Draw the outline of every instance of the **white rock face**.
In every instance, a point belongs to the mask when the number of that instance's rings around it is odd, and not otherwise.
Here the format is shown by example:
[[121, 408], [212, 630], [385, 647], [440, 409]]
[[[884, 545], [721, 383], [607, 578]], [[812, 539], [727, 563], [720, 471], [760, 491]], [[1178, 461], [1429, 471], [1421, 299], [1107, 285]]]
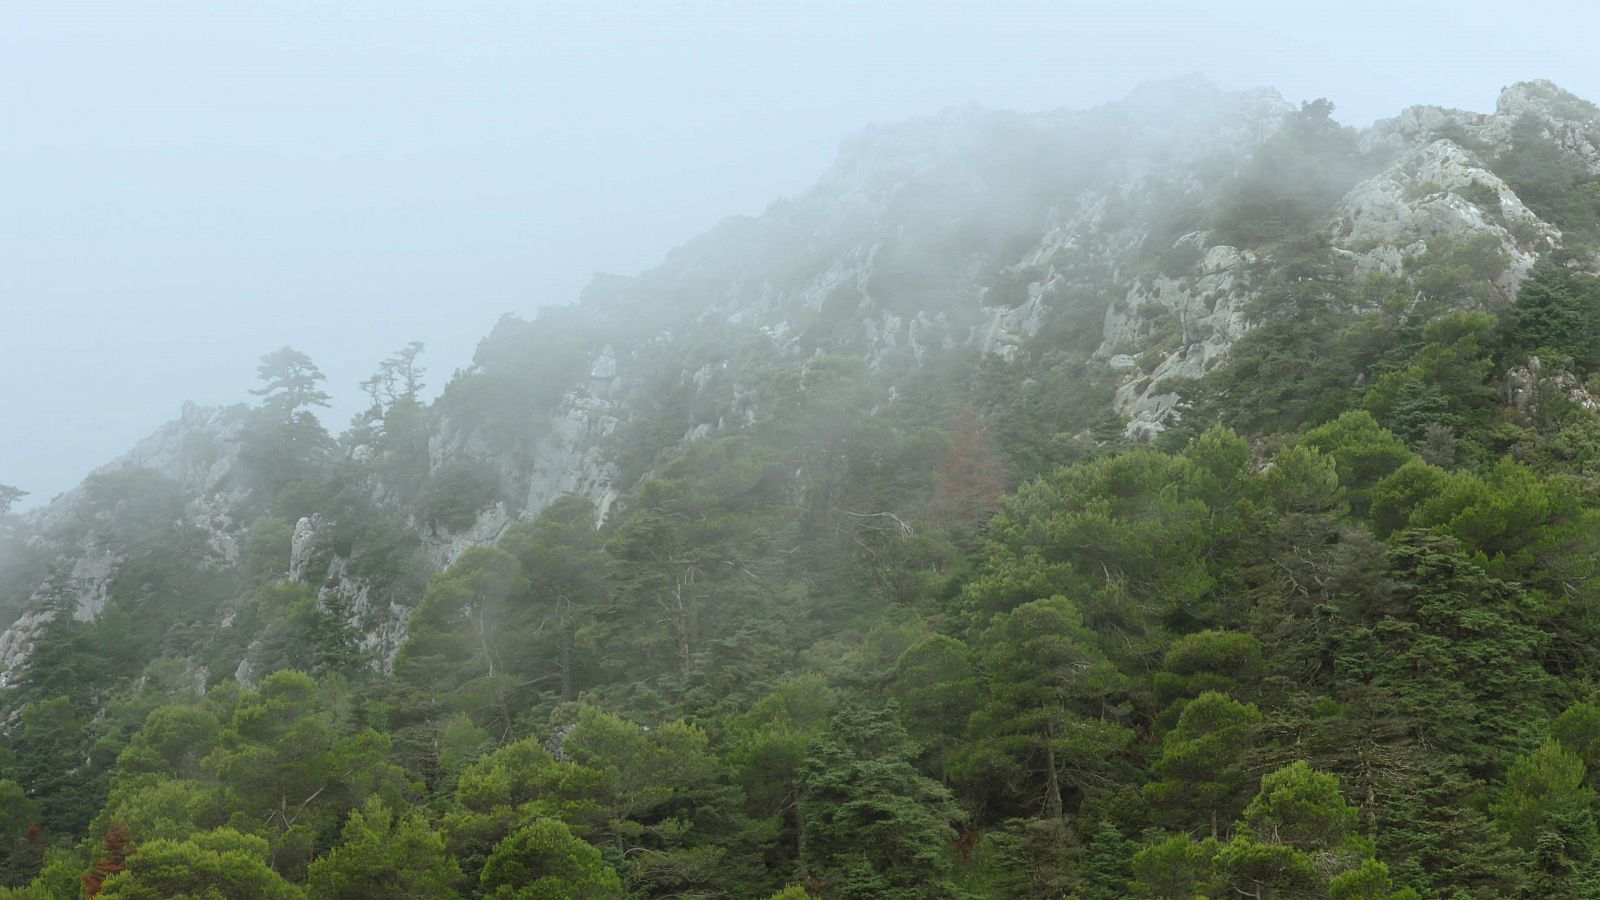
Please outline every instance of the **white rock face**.
[[254, 673], [254, 667], [251, 661], [251, 654], [258, 646], [260, 642], [254, 642], [249, 647], [244, 658], [239, 662], [233, 674], [236, 682], [245, 689], [254, 689], [257, 685]]
[[[611, 347], [607, 345], [591, 362], [585, 382], [570, 389], [547, 416], [541, 436], [526, 455], [511, 457], [496, 450], [482, 437], [444, 422], [429, 442], [430, 466], [435, 470], [455, 460], [474, 459], [488, 463], [498, 471], [503, 484], [527, 485], [519, 508], [502, 502], [481, 511], [471, 525], [457, 533], [417, 526], [429, 562], [443, 569], [470, 548], [496, 542], [518, 518], [535, 516], [554, 500], [571, 493], [594, 501], [602, 519], [616, 497], [617, 471], [604, 443], [620, 424], [618, 400], [610, 399], [623, 379], [624, 367]], [[710, 379], [710, 370], [703, 370], [703, 377]]]
[[575, 494], [589, 498], [599, 507], [614, 485], [617, 474], [615, 465], [601, 446], [601, 441], [613, 433], [619, 424], [611, 402], [598, 398], [569, 396], [553, 415], [549, 430], [536, 446], [533, 454], [534, 464], [528, 474], [529, 485], [524, 506], [524, 514], [531, 516], [563, 495]]
[[847, 291], [861, 297], [869, 296], [867, 286], [873, 274], [875, 258], [881, 245], [878, 241], [869, 246], [853, 248], [844, 258], [830, 266], [799, 292], [797, 298], [801, 305], [813, 311], [819, 311], [827, 300], [841, 290]]
[[[1232, 344], [1252, 327], [1244, 309], [1254, 293], [1247, 287], [1250, 268], [1258, 262], [1255, 254], [1222, 244], [1207, 248], [1190, 273], [1178, 277], [1160, 276], [1138, 279], [1130, 285], [1124, 298], [1106, 313], [1102, 341], [1095, 354], [1116, 368], [1128, 372], [1112, 400], [1117, 411], [1128, 418], [1127, 437], [1146, 441], [1167, 428], [1178, 396], [1162, 384], [1169, 379], [1196, 379], [1218, 364]], [[1180, 340], [1175, 350], [1167, 351], [1148, 374], [1137, 371], [1137, 359], [1124, 351], [1136, 349], [1149, 337], [1151, 328], [1162, 319], [1175, 326]], [[1204, 232], [1184, 236], [1177, 242], [1203, 246]]]
[[1413, 106], [1394, 117], [1377, 121], [1361, 135], [1362, 150], [1402, 154], [1440, 137], [1461, 136], [1491, 156], [1510, 148], [1517, 125], [1524, 115], [1531, 116], [1540, 134], [1555, 141], [1565, 154], [1586, 164], [1592, 174], [1600, 174], [1600, 109], [1545, 80], [1515, 83], [1501, 91], [1493, 114], [1430, 106]]
[[1531, 355], [1525, 365], [1513, 367], [1507, 373], [1501, 387], [1501, 395], [1506, 404], [1526, 419], [1537, 413], [1541, 392], [1548, 391], [1567, 400], [1585, 411], [1600, 412], [1600, 402], [1575, 375], [1565, 370], [1546, 373], [1539, 357]]
[[[239, 433], [243, 423], [243, 410], [239, 407], [216, 408], [184, 403], [178, 418], [163, 425], [120, 457], [94, 470], [89, 475], [101, 475], [134, 469], [149, 470], [176, 483], [185, 495], [225, 494], [235, 500], [240, 494], [232, 492], [231, 476], [237, 462]], [[72, 519], [84, 499], [81, 486], [57, 497], [47, 506], [28, 517], [31, 525], [41, 533], [63, 526]]]
[[1527, 365], [1514, 367], [1508, 371], [1501, 388], [1502, 399], [1511, 407], [1525, 416], [1530, 415], [1536, 405], [1537, 397], [1536, 388], [1541, 367], [1540, 359], [1536, 356], [1529, 358]]
[[95, 474], [134, 468], [148, 469], [176, 482], [186, 494], [196, 495], [216, 492], [223, 489], [237, 461], [239, 432], [243, 422], [242, 412], [238, 407], [216, 408], [184, 403], [178, 419], [163, 425], [122, 457], [96, 470]]
[[[348, 624], [362, 636], [357, 646], [371, 654], [378, 669], [386, 674], [392, 671], [393, 660], [406, 639], [411, 608], [373, 596], [372, 583], [351, 573], [348, 560], [334, 555], [324, 571], [316, 571], [313, 567], [319, 540], [318, 529], [325, 524], [317, 517], [303, 517], [296, 523], [291, 543], [290, 579], [315, 587], [319, 605], [325, 610], [343, 610]], [[248, 677], [251, 656], [248, 652], [240, 670]], [[228, 627], [232, 621], [231, 615], [222, 620], [223, 627]]]
[[1009, 362], [1013, 361], [1025, 341], [1037, 335], [1043, 327], [1046, 313], [1043, 305], [1044, 283], [1034, 282], [1028, 286], [1029, 300], [1021, 306], [1011, 309], [999, 308], [994, 311], [981, 341], [980, 350], [986, 355], [996, 355]]
[[495, 544], [516, 519], [504, 501], [499, 501], [486, 509], [481, 511], [470, 526], [459, 532], [439, 533], [426, 533], [423, 538], [425, 552], [431, 564], [437, 568], [445, 568], [472, 547]]
[[[1382, 172], [1356, 185], [1336, 206], [1329, 227], [1336, 251], [1352, 262], [1357, 272], [1401, 273], [1407, 260], [1426, 252], [1431, 242], [1444, 236], [1460, 244], [1485, 239], [1505, 255], [1507, 265], [1494, 284], [1508, 301], [1540, 257], [1561, 246], [1562, 236], [1555, 226], [1540, 219], [1486, 163], [1511, 147], [1520, 117], [1533, 116], [1542, 134], [1594, 173], [1600, 174], [1600, 110], [1546, 82], [1526, 82], [1505, 89], [1493, 115], [1418, 106], [1375, 124], [1359, 137], [1363, 151], [1394, 156], [1395, 161]], [[1243, 312], [1250, 293], [1237, 286], [1252, 260], [1232, 260], [1233, 248], [1209, 247], [1198, 276], [1134, 280], [1123, 301], [1107, 311], [1099, 356], [1128, 374], [1113, 400], [1116, 410], [1129, 417], [1127, 436], [1146, 440], [1163, 430], [1170, 421], [1177, 395], [1160, 390], [1163, 380], [1199, 377], [1219, 363], [1235, 341], [1251, 327]], [[1145, 376], [1133, 370], [1128, 361], [1138, 362], [1131, 353], [1163, 314], [1177, 314], [1184, 335]], [[1198, 238], [1187, 234], [1178, 243]]]
[[1485, 121], [1486, 128], [1504, 143], [1515, 122], [1524, 115], [1530, 115], [1540, 122], [1542, 133], [1553, 140], [1570, 157], [1583, 161], [1591, 174], [1600, 174], [1600, 111], [1594, 104], [1570, 94], [1548, 80], [1537, 80], [1515, 84], [1503, 90], [1498, 100], [1495, 115]]
[[238, 529], [229, 511], [229, 501], [227, 497], [213, 493], [197, 497], [186, 506], [185, 514], [189, 521], [204, 531], [208, 548], [218, 566], [236, 566], [241, 560]]
[[358, 645], [363, 651], [371, 654], [380, 672], [391, 674], [395, 656], [407, 638], [411, 609], [374, 598], [370, 583], [348, 573], [348, 561], [336, 557], [322, 585], [318, 590], [318, 601], [325, 608], [347, 609], [347, 621], [361, 636]]
[[293, 581], [305, 581], [307, 577], [307, 569], [314, 551], [318, 525], [315, 517], [301, 517], [295, 524], [291, 539], [291, 552], [288, 576]]
[[0, 688], [14, 682], [15, 674], [32, 648], [33, 639], [40, 629], [53, 619], [53, 614], [43, 610], [37, 610], [24, 614], [0, 635]]
[[109, 602], [111, 583], [121, 559], [111, 552], [102, 550], [77, 558], [70, 573], [67, 584], [60, 587], [75, 598], [73, 617], [80, 621], [93, 621]]
[[589, 376], [591, 380], [608, 384], [618, 376], [618, 362], [612, 349], [608, 344], [592, 364]]
[[[230, 483], [237, 460], [243, 415], [241, 408], [211, 408], [185, 403], [178, 418], [163, 425], [122, 456], [90, 473], [97, 476], [137, 469], [149, 470], [176, 483], [181, 491], [192, 498], [185, 508], [186, 523], [202, 531], [213, 557], [209, 564], [227, 566], [236, 564], [239, 557], [237, 529], [225, 510], [239, 495]], [[64, 545], [55, 545], [47, 535], [70, 526], [79, 516], [86, 496], [81, 486], [54, 499], [48, 506], [26, 517], [36, 536], [29, 542], [35, 549], [55, 552], [68, 567], [65, 576], [46, 581], [33, 592], [29, 602], [34, 609], [0, 634], [0, 680], [22, 663], [31, 648], [34, 633], [53, 616], [47, 608], [70, 608], [75, 619], [86, 621], [96, 618], [109, 602], [111, 585], [122, 559], [101, 545], [91, 531]]]
[[1504, 181], [1492, 172], [1475, 156], [1449, 140], [1440, 139], [1403, 158], [1378, 175], [1355, 186], [1336, 207], [1332, 228], [1336, 245], [1354, 256], [1359, 268], [1398, 274], [1406, 259], [1424, 252], [1430, 239], [1444, 236], [1461, 243], [1480, 236], [1488, 237], [1506, 256], [1510, 263], [1495, 284], [1505, 296], [1510, 296], [1541, 254], [1560, 246], [1561, 233], [1529, 210]]

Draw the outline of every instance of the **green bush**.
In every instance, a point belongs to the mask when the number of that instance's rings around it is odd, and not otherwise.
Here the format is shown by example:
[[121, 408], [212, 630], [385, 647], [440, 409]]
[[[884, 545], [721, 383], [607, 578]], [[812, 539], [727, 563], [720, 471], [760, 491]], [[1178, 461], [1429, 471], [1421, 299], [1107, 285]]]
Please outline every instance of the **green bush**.
[[429, 527], [457, 531], [471, 525], [480, 511], [500, 498], [499, 479], [496, 473], [485, 464], [469, 461], [456, 461], [443, 466], [428, 479], [419, 498], [419, 518]]

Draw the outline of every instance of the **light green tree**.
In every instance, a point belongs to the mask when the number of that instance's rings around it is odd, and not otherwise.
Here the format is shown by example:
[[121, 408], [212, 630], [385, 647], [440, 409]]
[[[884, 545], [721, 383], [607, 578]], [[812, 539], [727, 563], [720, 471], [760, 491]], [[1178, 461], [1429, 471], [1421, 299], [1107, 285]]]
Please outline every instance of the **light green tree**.
[[1219, 838], [1219, 821], [1231, 819], [1251, 781], [1242, 764], [1254, 730], [1263, 717], [1254, 705], [1240, 703], [1219, 692], [1206, 692], [1185, 705], [1177, 726], [1162, 739], [1162, 754], [1153, 767], [1158, 779], [1144, 785], [1144, 797], [1156, 807], [1165, 809], [1182, 825], [1191, 825], [1195, 817], [1209, 824], [1211, 838]]
[[1080, 797], [1105, 784], [1105, 769], [1117, 752], [1131, 742], [1133, 732], [1118, 722], [1114, 711], [1125, 686], [1121, 673], [1099, 652], [1074, 603], [1060, 596], [1023, 604], [1010, 612], [997, 615], [982, 637], [978, 659], [986, 680], [986, 699], [972, 716], [969, 742], [951, 757], [951, 773], [964, 783], [993, 785], [1051, 819], [1062, 819], [1069, 795]]
[[184, 841], [157, 840], [142, 844], [127, 859], [127, 869], [108, 878], [98, 896], [99, 900], [275, 900], [304, 900], [304, 892], [267, 866], [268, 841], [226, 828], [197, 834]]
[[562, 900], [580, 897], [596, 900], [620, 900], [625, 896], [618, 874], [604, 863], [598, 850], [578, 838], [559, 820], [541, 818], [511, 833], [497, 845], [486, 861], [480, 880], [486, 897], [495, 900]]
[[308, 874], [309, 894], [316, 900], [445, 900], [459, 896], [456, 889], [463, 877], [457, 861], [447, 855], [442, 839], [417, 812], [396, 816], [379, 798], [371, 798], [363, 808], [352, 811], [344, 827], [341, 843], [309, 866]]

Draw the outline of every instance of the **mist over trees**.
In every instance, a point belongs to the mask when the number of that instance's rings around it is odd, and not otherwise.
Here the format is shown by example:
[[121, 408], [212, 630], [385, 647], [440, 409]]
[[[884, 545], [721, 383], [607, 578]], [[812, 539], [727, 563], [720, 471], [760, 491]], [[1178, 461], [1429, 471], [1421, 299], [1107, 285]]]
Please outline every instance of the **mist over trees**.
[[13, 516], [20, 489], [0, 489], [0, 897], [452, 898], [1389, 898], [1591, 897], [1600, 889], [1600, 494], [1600, 322], [1593, 170], [1576, 135], [1600, 138], [1600, 113], [1543, 82], [1516, 86], [1494, 116], [1436, 111], [1363, 132], [1339, 125], [1327, 100], [1298, 104], [1181, 81], [1104, 110], [1041, 119], [964, 110], [859, 139], [814, 191], [711, 231], [639, 278], [597, 278], [581, 303], [503, 319], [431, 401], [423, 340], [378, 360], [360, 386], [367, 404], [341, 433], [328, 428], [329, 380], [310, 356], [287, 345], [262, 356], [250, 402], [184, 416], [47, 508]]

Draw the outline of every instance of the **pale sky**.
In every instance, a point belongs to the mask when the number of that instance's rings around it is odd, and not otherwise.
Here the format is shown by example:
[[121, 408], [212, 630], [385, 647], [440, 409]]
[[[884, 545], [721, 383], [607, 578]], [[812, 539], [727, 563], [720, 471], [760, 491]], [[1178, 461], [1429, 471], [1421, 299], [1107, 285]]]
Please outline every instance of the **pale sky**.
[[1114, 101], [1142, 82], [1199, 72], [1228, 87], [1276, 86], [1290, 101], [1330, 97], [1343, 120], [1359, 126], [1418, 102], [1490, 110], [1502, 85], [1541, 76], [1600, 101], [1600, 72], [1591, 47], [1600, 19], [1587, 3], [1423, 2], [1086, 4], [1061, 2], [553, 2], [230, 0], [8, 0], [0, 9], [0, 479], [48, 500], [176, 414], [185, 399], [219, 404], [248, 399], [257, 356], [290, 343], [320, 363], [340, 404], [324, 420], [338, 432], [358, 406], [355, 384], [409, 340], [426, 341], [430, 388], [439, 388], [501, 314], [571, 301], [594, 271], [634, 273], [726, 215], [759, 213], [772, 199], [800, 191], [827, 167], [840, 140], [862, 128], [970, 103], [1031, 112]]

